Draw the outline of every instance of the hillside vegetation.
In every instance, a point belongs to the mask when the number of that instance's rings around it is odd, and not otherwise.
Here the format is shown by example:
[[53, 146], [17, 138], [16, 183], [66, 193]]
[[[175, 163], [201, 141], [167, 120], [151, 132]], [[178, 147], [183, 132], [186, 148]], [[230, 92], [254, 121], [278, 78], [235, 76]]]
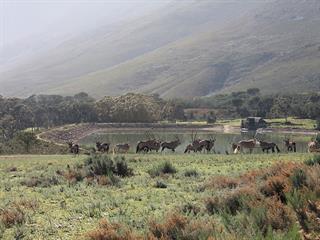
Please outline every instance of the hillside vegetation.
[[111, 28], [99, 28], [65, 42], [48, 52], [23, 64], [12, 66], [2, 71], [0, 77], [0, 92], [9, 95], [26, 96], [32, 93], [47, 93], [70, 94], [84, 91], [95, 97], [133, 92], [159, 93], [162, 97], [182, 97], [186, 98], [247, 89], [251, 87], [259, 87], [263, 93], [320, 91], [320, 72], [319, 68], [320, 44], [320, 2], [316, 0], [302, 1], [296, 0], [253, 1], [197, 1], [175, 2], [163, 9], [129, 23], [120, 24]]

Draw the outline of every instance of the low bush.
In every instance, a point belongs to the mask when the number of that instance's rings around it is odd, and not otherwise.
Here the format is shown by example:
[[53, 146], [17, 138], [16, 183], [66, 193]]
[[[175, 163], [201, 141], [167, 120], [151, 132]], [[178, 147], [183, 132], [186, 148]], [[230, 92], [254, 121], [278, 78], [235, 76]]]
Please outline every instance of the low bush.
[[184, 174], [185, 177], [198, 177], [199, 176], [199, 172], [198, 174], [197, 170], [193, 169], [189, 170], [186, 170]]
[[102, 219], [99, 224], [98, 228], [89, 232], [85, 234], [85, 239], [92, 240], [135, 240], [142, 239], [137, 236], [131, 232], [131, 231], [119, 224], [111, 223], [106, 220], [107, 219]]
[[306, 175], [305, 171], [302, 169], [296, 169], [292, 175], [290, 176], [291, 184], [292, 184], [294, 188], [301, 188], [306, 185], [307, 176]]
[[59, 171], [59, 174], [63, 175], [68, 181], [73, 182], [78, 182], [86, 179], [89, 185], [95, 182], [101, 185], [115, 185], [119, 183], [119, 177], [128, 177], [133, 176], [133, 169], [129, 168], [124, 157], [119, 158], [117, 157], [114, 159], [109, 156], [105, 155], [101, 155], [93, 154], [88, 157], [84, 162], [84, 165], [77, 165], [73, 167], [68, 166], [67, 171]]
[[210, 220], [206, 221], [196, 220], [191, 220], [191, 218], [186, 217], [176, 213], [168, 215], [162, 223], [158, 223], [155, 221], [151, 221], [149, 225], [149, 229], [150, 231], [149, 235], [149, 239], [164, 239], [168, 240], [185, 239], [192, 240], [205, 239], [209, 239], [215, 235], [215, 223]]
[[229, 189], [233, 189], [239, 186], [240, 182], [239, 179], [231, 178], [233, 177], [221, 176], [217, 176], [211, 178], [202, 186], [203, 190], [206, 189], [217, 189], [219, 190], [227, 188]]
[[164, 182], [160, 181], [157, 181], [155, 185], [156, 188], [164, 188], [162, 189], [167, 188], [167, 186]]
[[165, 162], [159, 165], [154, 167], [148, 171], [149, 175], [152, 177], [160, 176], [164, 174], [175, 174], [177, 171], [175, 167], [169, 162]]
[[199, 214], [201, 210], [199, 206], [196, 205], [191, 203], [186, 203], [188, 204], [183, 205], [181, 209], [181, 211], [185, 214], [190, 215], [190, 214], [194, 215], [198, 215]]
[[283, 178], [285, 177], [277, 176], [273, 176], [268, 179], [265, 182], [261, 187], [260, 189], [261, 193], [265, 195], [267, 197], [274, 197], [272, 196], [278, 197], [281, 201], [285, 203], [286, 201], [285, 191], [286, 193], [288, 190], [288, 186], [287, 179]]
[[3, 225], [7, 228], [9, 228], [15, 225], [19, 225], [23, 224], [26, 220], [26, 215], [24, 211], [21, 207], [17, 206], [9, 206], [1, 210], [0, 215], [0, 220]]
[[309, 166], [320, 165], [320, 155], [314, 155], [313, 157], [305, 161], [304, 163]]
[[59, 183], [59, 181], [57, 177], [56, 176], [52, 176], [50, 177], [32, 177], [21, 182], [21, 186], [22, 185], [29, 187], [49, 187], [54, 185], [58, 185]]

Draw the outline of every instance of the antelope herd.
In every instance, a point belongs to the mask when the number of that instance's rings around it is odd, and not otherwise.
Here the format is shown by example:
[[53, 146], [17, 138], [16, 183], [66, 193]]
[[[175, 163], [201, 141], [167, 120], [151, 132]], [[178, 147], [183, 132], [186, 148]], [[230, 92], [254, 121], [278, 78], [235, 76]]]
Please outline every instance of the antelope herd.
[[[278, 152], [279, 154], [280, 150], [276, 143], [258, 140], [255, 135], [252, 139], [246, 140], [242, 140], [235, 143], [231, 143], [231, 152], [235, 154], [247, 152], [252, 153], [255, 148], [260, 148], [263, 153], [267, 153], [271, 150], [272, 153]], [[175, 137], [176, 139], [168, 142], [164, 141], [158, 140], [149, 136], [148, 140], [138, 142], [135, 151], [137, 153], [159, 152], [161, 148], [161, 152], [167, 149], [175, 152], [177, 147], [182, 144], [178, 136]], [[190, 144], [187, 145], [183, 153], [202, 153], [204, 152], [209, 153], [211, 152], [216, 153], [214, 148], [216, 140], [216, 138], [211, 137], [208, 139], [201, 139], [192, 133], [191, 140]], [[129, 153], [130, 146], [127, 142], [122, 144], [116, 144], [111, 152], [115, 153]], [[102, 143], [98, 141], [93, 151], [98, 152], [105, 153], [109, 153], [111, 143]], [[320, 153], [320, 144], [317, 140], [308, 143], [307, 149], [309, 153]], [[288, 152], [297, 152], [297, 144], [289, 139], [285, 139], [284, 142], [285, 150]], [[70, 153], [75, 154], [79, 154], [80, 149], [79, 145], [72, 142], [68, 142]], [[227, 150], [225, 154], [230, 154]]]

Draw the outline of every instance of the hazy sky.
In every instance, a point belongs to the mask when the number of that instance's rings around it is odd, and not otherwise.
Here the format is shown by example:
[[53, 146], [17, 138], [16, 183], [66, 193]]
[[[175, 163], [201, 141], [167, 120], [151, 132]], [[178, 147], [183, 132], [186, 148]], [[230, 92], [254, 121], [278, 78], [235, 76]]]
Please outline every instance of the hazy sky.
[[154, 9], [170, 1], [171, 0], [0, 0], [0, 46], [3, 47], [16, 41], [38, 34], [44, 34], [59, 35], [77, 33], [97, 25], [99, 26], [117, 21], [123, 20], [129, 17], [133, 17], [141, 15], [147, 11]]

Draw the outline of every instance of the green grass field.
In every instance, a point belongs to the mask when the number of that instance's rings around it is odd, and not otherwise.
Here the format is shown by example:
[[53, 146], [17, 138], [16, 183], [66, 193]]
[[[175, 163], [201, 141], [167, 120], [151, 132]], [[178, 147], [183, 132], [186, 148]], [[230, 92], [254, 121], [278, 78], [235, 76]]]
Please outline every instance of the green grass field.
[[[246, 155], [178, 155], [167, 154], [139, 155], [126, 155], [126, 161], [134, 172], [134, 177], [122, 178], [117, 186], [103, 186], [85, 181], [70, 184], [63, 176], [56, 174], [57, 170], [66, 170], [68, 164], [71, 166], [82, 163], [86, 156], [75, 157], [66, 155], [50, 155], [46, 156], [34, 155], [0, 156], [0, 208], [5, 209], [13, 203], [29, 202], [33, 207], [25, 210], [25, 221], [21, 224], [15, 224], [9, 227], [1, 226], [0, 231], [3, 239], [13, 239], [17, 236], [22, 235], [27, 239], [71, 239], [82, 238], [84, 233], [96, 227], [99, 220], [105, 218], [112, 222], [118, 222], [128, 226], [138, 232], [143, 234], [147, 229], [147, 224], [151, 219], [160, 220], [168, 213], [181, 208], [187, 204], [194, 204], [204, 209], [204, 199], [213, 193], [198, 190], [210, 177], [219, 175], [236, 176], [249, 170], [264, 168], [280, 161], [303, 161], [311, 157], [307, 154], [296, 154], [264, 155], [260, 154]], [[170, 161], [177, 170], [176, 174], [152, 178], [147, 171], [165, 161]], [[30, 181], [36, 177], [41, 180], [39, 185], [35, 187], [29, 187], [21, 183]], [[185, 172], [189, 170], [195, 170], [199, 176], [186, 177]], [[154, 187], [158, 180], [168, 187], [163, 189]], [[208, 217], [204, 213], [201, 217]]]

